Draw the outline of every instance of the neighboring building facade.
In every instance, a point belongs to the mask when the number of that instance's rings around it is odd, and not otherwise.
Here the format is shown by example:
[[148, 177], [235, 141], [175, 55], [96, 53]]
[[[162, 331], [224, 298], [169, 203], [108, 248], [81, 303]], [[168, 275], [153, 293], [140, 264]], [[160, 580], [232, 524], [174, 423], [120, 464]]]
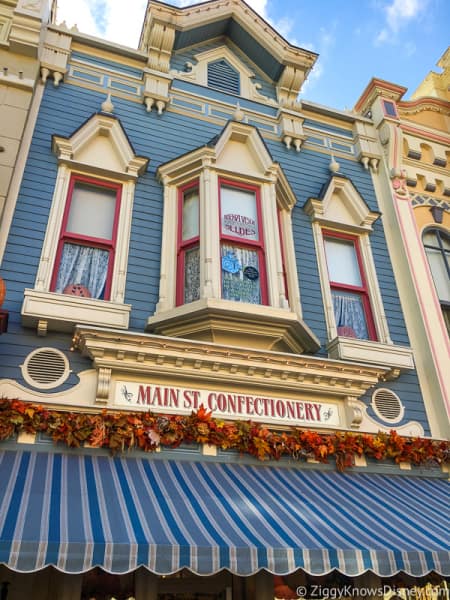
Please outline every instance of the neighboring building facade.
[[[0, 582], [10, 582], [8, 600], [20, 599], [32, 584], [37, 600], [103, 598], [235, 600], [297, 597], [295, 587], [324, 581], [334, 589], [350, 582], [353, 586], [407, 585], [450, 575], [446, 545], [445, 472], [428, 464], [442, 462], [447, 446], [430, 439], [445, 437], [430, 394], [421, 391], [391, 263], [379, 201], [384, 191], [384, 158], [372, 118], [296, 100], [317, 56], [288, 43], [241, 0], [213, 1], [182, 9], [151, 1], [137, 52], [43, 21], [39, 53], [41, 78], [35, 85], [29, 146], [24, 135], [17, 184], [8, 187], [0, 229], [1, 273], [7, 287], [4, 309], [9, 313], [8, 331], [0, 337], [0, 434], [3, 440], [0, 467], [4, 484], [0, 516]], [[321, 462], [328, 456], [352, 471], [346, 475]], [[119, 450], [134, 448], [130, 456], [109, 457], [108, 449]], [[280, 458], [264, 467], [257, 459]]]
[[450, 136], [450, 49], [446, 50], [438, 64], [442, 69], [442, 74], [430, 72], [409, 101], [401, 100], [407, 89], [394, 84], [373, 79], [362, 95], [356, 106], [356, 111], [366, 114], [369, 110], [377, 128], [384, 157], [382, 164], [385, 178], [379, 189], [381, 207], [386, 219], [385, 228], [410, 337], [413, 345], [420, 382], [433, 432], [436, 437], [449, 438], [450, 388], [448, 374], [450, 367], [450, 178], [449, 158]]

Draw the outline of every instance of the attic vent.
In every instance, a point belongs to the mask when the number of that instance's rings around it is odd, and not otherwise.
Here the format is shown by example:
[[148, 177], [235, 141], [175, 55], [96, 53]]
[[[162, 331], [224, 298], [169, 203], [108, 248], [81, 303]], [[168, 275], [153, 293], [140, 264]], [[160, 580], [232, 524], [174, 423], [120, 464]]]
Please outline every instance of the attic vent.
[[404, 412], [404, 407], [396, 394], [390, 390], [386, 389], [377, 389], [372, 396], [372, 406], [378, 417], [386, 422], [393, 423], [397, 423], [403, 418]]
[[43, 389], [50, 389], [64, 383], [68, 377], [70, 372], [68, 360], [61, 351], [51, 348], [41, 348], [30, 352], [21, 368], [23, 377], [28, 384]]
[[240, 73], [233, 68], [226, 60], [223, 59], [215, 61], [208, 64], [208, 71], [207, 80], [208, 86], [226, 92], [238, 95], [240, 94]]

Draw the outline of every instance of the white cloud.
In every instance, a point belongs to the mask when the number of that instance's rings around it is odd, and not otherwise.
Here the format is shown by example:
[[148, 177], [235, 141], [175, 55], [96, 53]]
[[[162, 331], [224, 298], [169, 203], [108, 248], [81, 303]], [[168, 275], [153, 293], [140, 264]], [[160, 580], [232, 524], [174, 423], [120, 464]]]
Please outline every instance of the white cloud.
[[409, 21], [417, 17], [423, 10], [426, 4], [425, 0], [393, 0], [392, 4], [386, 7], [386, 17], [388, 26], [392, 31], [396, 32]]
[[413, 21], [421, 17], [426, 12], [426, 8], [429, 0], [392, 0], [391, 3], [383, 7], [385, 15], [386, 24], [375, 37], [375, 44], [379, 45], [387, 42], [396, 43], [398, 35], [403, 28]]

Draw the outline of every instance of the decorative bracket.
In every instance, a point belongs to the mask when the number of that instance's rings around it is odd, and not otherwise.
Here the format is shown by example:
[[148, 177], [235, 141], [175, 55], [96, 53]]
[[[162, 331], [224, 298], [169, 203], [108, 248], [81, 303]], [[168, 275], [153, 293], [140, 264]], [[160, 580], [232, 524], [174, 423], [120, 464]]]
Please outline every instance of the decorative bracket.
[[97, 404], [107, 404], [109, 393], [111, 378], [112, 369], [108, 367], [99, 367], [98, 372], [97, 386], [96, 401]]
[[361, 425], [363, 417], [363, 412], [361, 407], [361, 403], [358, 401], [356, 397], [351, 396], [347, 396], [344, 403], [347, 420], [350, 427], [354, 429], [358, 429]]
[[288, 150], [293, 146], [297, 152], [299, 152], [302, 144], [306, 137], [303, 130], [303, 123], [304, 119], [297, 114], [290, 111], [280, 110], [281, 118], [280, 122], [282, 139]]
[[164, 73], [151, 70], [146, 70], [144, 77], [144, 99], [143, 99], [147, 112], [150, 112], [155, 105], [158, 115], [161, 115], [166, 108], [170, 100], [169, 95], [169, 90], [172, 80], [171, 76]]

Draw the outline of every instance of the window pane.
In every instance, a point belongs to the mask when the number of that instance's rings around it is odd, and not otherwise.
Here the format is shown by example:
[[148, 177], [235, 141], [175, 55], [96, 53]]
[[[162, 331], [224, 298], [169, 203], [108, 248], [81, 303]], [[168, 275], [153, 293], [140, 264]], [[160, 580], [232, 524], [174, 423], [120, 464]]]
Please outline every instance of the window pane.
[[368, 333], [367, 326], [362, 299], [358, 294], [343, 292], [332, 290], [332, 295], [335, 318], [338, 335], [345, 337], [355, 337], [361, 339], [368, 339]]
[[66, 230], [68, 232], [91, 237], [111, 240], [112, 236], [116, 202], [116, 190], [113, 190], [83, 183], [77, 182], [74, 187], [70, 207], [69, 215]]
[[55, 292], [95, 298], [103, 298], [107, 275], [109, 256], [109, 250], [67, 243], [64, 245], [59, 267], [57, 282]]
[[239, 238], [243, 240], [259, 240], [256, 198], [255, 192], [235, 188], [222, 186], [221, 189], [221, 230], [222, 234]]
[[257, 304], [261, 304], [260, 276], [258, 254], [256, 251], [227, 244], [222, 244], [221, 249], [222, 279], [222, 298], [229, 300], [239, 301]]
[[338, 283], [362, 287], [361, 277], [355, 249], [353, 242], [339, 239], [325, 238], [325, 247], [328, 270], [330, 281]]
[[199, 233], [199, 199], [198, 190], [196, 189], [184, 193], [183, 198], [182, 230], [182, 239], [183, 241], [198, 237]]
[[450, 281], [445, 261], [445, 255], [439, 250], [437, 250], [426, 248], [426, 252], [434, 281], [439, 299], [442, 302], [450, 302]]
[[199, 247], [189, 249], [185, 252], [184, 257], [185, 272], [184, 275], [184, 302], [187, 303], [200, 299], [200, 272]]

